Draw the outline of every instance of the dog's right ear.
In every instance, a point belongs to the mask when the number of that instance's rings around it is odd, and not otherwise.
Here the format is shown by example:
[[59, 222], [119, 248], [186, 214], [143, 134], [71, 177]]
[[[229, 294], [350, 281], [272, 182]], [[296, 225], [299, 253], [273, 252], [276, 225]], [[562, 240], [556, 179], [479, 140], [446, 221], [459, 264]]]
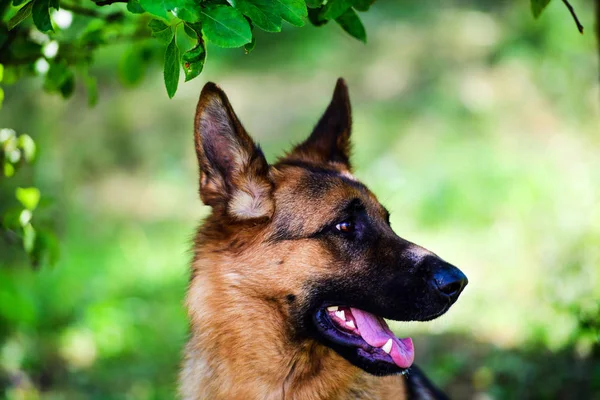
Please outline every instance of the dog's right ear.
[[200, 195], [203, 202], [238, 219], [247, 219], [268, 217], [272, 215], [274, 208], [271, 196], [272, 184], [269, 178], [269, 166], [261, 150], [247, 133], [235, 114], [225, 94], [216, 84], [208, 82], [203, 88], [197, 107], [195, 118], [195, 145], [200, 171]]

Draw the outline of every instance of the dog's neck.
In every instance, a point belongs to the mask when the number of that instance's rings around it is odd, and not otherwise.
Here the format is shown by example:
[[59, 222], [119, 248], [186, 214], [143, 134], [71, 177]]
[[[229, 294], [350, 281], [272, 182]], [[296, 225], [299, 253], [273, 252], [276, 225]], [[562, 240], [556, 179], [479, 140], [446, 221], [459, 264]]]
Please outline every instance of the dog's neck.
[[[288, 399], [303, 400], [338, 399], [384, 399], [387, 392], [396, 398], [403, 398], [402, 377], [379, 378], [369, 375], [346, 361], [332, 350], [311, 340], [300, 341], [291, 339], [282, 322], [283, 318], [277, 304], [245, 293], [234, 283], [239, 277], [232, 273], [218, 276], [211, 275], [210, 271], [196, 270], [199, 275], [193, 279], [188, 292], [187, 302], [191, 323], [191, 336], [186, 349], [186, 356], [180, 378], [180, 390], [184, 400], [213, 399]], [[202, 265], [202, 261], [196, 260], [195, 265]]]

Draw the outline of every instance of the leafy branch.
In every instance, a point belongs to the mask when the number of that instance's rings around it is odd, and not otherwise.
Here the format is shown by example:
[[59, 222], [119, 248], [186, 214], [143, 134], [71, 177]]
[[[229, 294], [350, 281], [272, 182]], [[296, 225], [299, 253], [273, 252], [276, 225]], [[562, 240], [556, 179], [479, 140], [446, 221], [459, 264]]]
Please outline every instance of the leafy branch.
[[[67, 75], [73, 75], [71, 70], [82, 63], [89, 64], [97, 48], [115, 41], [115, 37], [121, 36], [117, 31], [129, 30], [134, 25], [135, 34], [130, 37], [143, 38], [155, 37], [164, 49], [164, 77], [167, 93], [171, 98], [175, 95], [182, 69], [187, 82], [201, 74], [207, 55], [206, 46], [209, 42], [224, 48], [243, 48], [246, 53], [251, 52], [256, 44], [254, 30], [259, 29], [269, 32], [281, 32], [283, 21], [298, 27], [304, 26], [307, 20], [318, 26], [335, 20], [347, 33], [366, 43], [366, 32], [356, 11], [366, 12], [374, 0], [165, 0], [99, 0], [94, 2], [98, 9], [83, 6], [76, 0], [12, 0], [12, 5], [1, 14], [0, 32], [7, 32], [5, 37], [0, 36], [0, 63], [10, 67], [26, 67], [19, 73], [30, 73], [41, 70], [48, 71], [47, 80], [50, 73], [58, 69], [61, 73], [53, 76], [62, 80], [61, 84], [53, 83], [46, 85], [66, 96], [71, 94], [72, 79], [62, 79]], [[73, 38], [71, 25], [63, 20], [86, 18], [88, 22], [85, 28], [75, 33], [76, 40], [66, 41], [66, 36]], [[99, 7], [110, 6], [116, 3], [125, 3], [127, 11], [106, 12]], [[190, 40], [178, 43], [175, 30], [180, 25]], [[126, 57], [148, 57], [144, 51], [130, 51]], [[59, 49], [57, 54], [48, 54], [49, 42]], [[46, 36], [30, 35], [32, 31], [39, 31]], [[13, 49], [28, 49], [24, 53]], [[139, 58], [134, 64], [142, 64]], [[69, 35], [63, 34], [70, 28]], [[43, 66], [49, 63], [49, 69]]]
[[[102, 46], [127, 40], [135, 41], [153, 37], [158, 40], [126, 53], [123, 65], [135, 66], [139, 71], [122, 73], [124, 82], [133, 84], [139, 81], [145, 62], [161, 52], [164, 58], [164, 81], [169, 97], [173, 97], [177, 90], [182, 69], [187, 82], [201, 73], [206, 62], [208, 42], [223, 48], [242, 48], [247, 54], [256, 47], [255, 29], [270, 32], [280, 32], [284, 22], [297, 27], [305, 26], [307, 20], [315, 26], [321, 26], [333, 21], [354, 38], [366, 42], [367, 35], [358, 13], [368, 11], [374, 0], [121, 0], [99, 0], [92, 2], [96, 9], [81, 4], [81, 0], [0, 0], [0, 63], [8, 67], [11, 76], [22, 76], [30, 74], [46, 74], [46, 90], [56, 91], [67, 97], [72, 93], [73, 81], [74, 71], [93, 63], [95, 51]], [[534, 17], [539, 17], [551, 0], [530, 0]], [[584, 32], [583, 27], [568, 0], [562, 0], [574, 19], [580, 32]], [[175, 29], [181, 26], [189, 39], [176, 38]], [[106, 6], [119, 7], [118, 11], [107, 12]], [[76, 27], [69, 22], [75, 17], [79, 22]], [[58, 77], [61, 83], [47, 81]], [[57, 53], [48, 50], [57, 47]], [[59, 70], [60, 74], [48, 74]]]
[[[538, 18], [544, 10], [547, 7], [551, 0], [531, 0], [531, 6], [532, 12], [535, 18]], [[574, 9], [568, 0], [562, 0], [563, 3], [567, 8], [573, 18], [579, 32], [583, 35], [584, 28], [579, 19]]]

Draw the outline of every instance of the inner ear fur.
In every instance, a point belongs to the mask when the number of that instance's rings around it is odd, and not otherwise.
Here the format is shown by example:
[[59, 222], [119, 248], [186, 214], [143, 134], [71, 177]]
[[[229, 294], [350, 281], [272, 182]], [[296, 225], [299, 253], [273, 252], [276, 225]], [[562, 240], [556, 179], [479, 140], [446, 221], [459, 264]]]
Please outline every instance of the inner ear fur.
[[238, 219], [246, 219], [270, 217], [274, 209], [272, 197], [272, 184], [269, 178], [269, 166], [259, 146], [255, 144], [238, 119], [226, 95], [216, 84], [209, 82], [203, 87], [196, 111], [194, 128], [195, 146], [200, 172], [200, 197], [204, 203], [216, 209], [221, 210]]
[[343, 78], [339, 78], [335, 87], [332, 100], [311, 134], [304, 142], [298, 145], [285, 157], [284, 161], [296, 161], [307, 162], [313, 164], [337, 164], [348, 170], [351, 170], [350, 157], [351, 147], [350, 138], [352, 122], [350, 99], [347, 86]]

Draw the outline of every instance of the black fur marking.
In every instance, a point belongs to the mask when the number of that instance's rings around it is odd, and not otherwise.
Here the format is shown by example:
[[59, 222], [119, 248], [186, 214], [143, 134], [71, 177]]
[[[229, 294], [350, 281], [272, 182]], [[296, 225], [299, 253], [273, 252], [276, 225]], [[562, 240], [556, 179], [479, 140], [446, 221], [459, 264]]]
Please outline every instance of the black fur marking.
[[296, 296], [293, 294], [290, 294], [286, 295], [286, 300], [288, 303], [292, 303], [296, 300]]
[[[300, 196], [304, 196], [313, 199], [322, 199], [326, 201], [328, 193], [341, 185], [347, 185], [352, 187], [363, 193], [369, 193], [368, 188], [361, 183], [347, 178], [341, 175], [336, 171], [320, 168], [316, 168], [308, 164], [300, 162], [292, 162], [298, 166], [303, 165], [302, 168], [306, 167], [309, 172], [301, 178], [294, 190]], [[301, 233], [298, 224], [301, 220], [298, 215], [291, 215], [279, 214], [276, 218], [276, 224], [273, 235], [267, 240], [273, 242], [288, 240], [297, 240], [312, 237], [318, 234], [321, 230], [326, 228], [336, 220], [340, 222], [345, 218], [350, 217], [350, 211], [345, 212], [348, 216], [342, 215], [343, 210], [353, 201], [358, 204], [362, 202], [357, 198], [342, 201], [338, 206], [338, 211], [332, 212], [333, 217], [329, 220], [322, 223], [320, 228], [311, 233]], [[360, 207], [365, 208], [364, 203]]]

